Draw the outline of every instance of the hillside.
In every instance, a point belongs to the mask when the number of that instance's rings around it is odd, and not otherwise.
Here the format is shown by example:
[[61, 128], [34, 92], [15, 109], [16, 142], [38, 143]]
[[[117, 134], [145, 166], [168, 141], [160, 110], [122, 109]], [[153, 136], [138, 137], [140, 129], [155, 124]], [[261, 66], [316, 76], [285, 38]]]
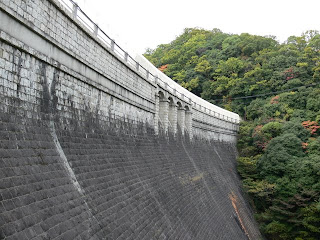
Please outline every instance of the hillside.
[[248, 192], [256, 213], [256, 217], [262, 231], [267, 239], [291, 239], [300, 240], [304, 239], [313, 240], [320, 239], [320, 132], [319, 128], [320, 112], [320, 34], [316, 31], [308, 31], [300, 36], [290, 36], [285, 43], [281, 44], [272, 36], [266, 37], [252, 35], [245, 33], [238, 35], [224, 33], [218, 29], [211, 30], [187, 29], [171, 43], [159, 45], [156, 49], [147, 51], [145, 55], [155, 66], [181, 85], [197, 95], [215, 104], [237, 113], [242, 117], [238, 145], [238, 149], [240, 156], [238, 160], [238, 170], [241, 176], [244, 189]]

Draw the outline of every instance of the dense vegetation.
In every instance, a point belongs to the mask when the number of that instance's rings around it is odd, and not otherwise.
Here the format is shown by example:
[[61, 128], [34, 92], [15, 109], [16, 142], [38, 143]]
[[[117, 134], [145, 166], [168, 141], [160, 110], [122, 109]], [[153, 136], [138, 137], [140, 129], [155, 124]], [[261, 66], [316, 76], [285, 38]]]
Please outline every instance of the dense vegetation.
[[320, 112], [320, 34], [316, 31], [309, 31], [299, 36], [289, 37], [285, 43], [281, 44], [276, 41], [274, 37], [265, 37], [246, 34], [237, 35], [224, 33], [217, 29], [210, 31], [199, 29], [187, 29], [171, 43], [161, 45], [154, 50], [148, 50], [145, 55], [151, 62], [167, 75], [192, 92], [213, 103], [238, 113], [243, 119], [241, 124], [238, 145], [239, 152], [238, 169], [243, 179], [243, 185], [250, 197], [256, 212], [256, 218], [260, 225], [262, 231], [267, 239], [279, 239], [312, 240], [320, 239], [320, 132], [319, 128]]

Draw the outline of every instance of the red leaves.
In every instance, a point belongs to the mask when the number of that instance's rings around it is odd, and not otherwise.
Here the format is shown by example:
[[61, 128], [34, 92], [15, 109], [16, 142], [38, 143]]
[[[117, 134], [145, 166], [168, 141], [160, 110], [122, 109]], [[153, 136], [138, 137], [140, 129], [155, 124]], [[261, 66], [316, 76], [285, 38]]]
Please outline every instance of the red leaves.
[[161, 72], [165, 72], [163, 71], [166, 70], [168, 68], [169, 64], [165, 64], [167, 65], [162, 65], [162, 66], [158, 68]]
[[316, 135], [317, 130], [320, 128], [320, 127], [316, 121], [311, 121], [310, 120], [302, 122], [302, 126], [309, 131], [312, 135]]
[[309, 144], [305, 142], [300, 143], [302, 144], [302, 148], [305, 149], [307, 149], [307, 147]]
[[252, 136], [254, 139], [254, 143], [257, 147], [263, 151], [264, 151], [266, 147], [270, 140], [271, 139], [267, 139], [266, 136], [264, 136], [262, 129], [263, 125], [259, 125], [254, 128], [254, 130]]
[[261, 134], [262, 129], [263, 125], [257, 125], [254, 129], [253, 133], [253, 137], [259, 134]]
[[287, 81], [292, 79], [298, 76], [298, 72], [294, 71], [293, 67], [289, 67], [291, 68], [286, 69], [283, 73], [284, 76]]
[[271, 97], [270, 104], [275, 104], [279, 103], [279, 95], [276, 96], [272, 98]]

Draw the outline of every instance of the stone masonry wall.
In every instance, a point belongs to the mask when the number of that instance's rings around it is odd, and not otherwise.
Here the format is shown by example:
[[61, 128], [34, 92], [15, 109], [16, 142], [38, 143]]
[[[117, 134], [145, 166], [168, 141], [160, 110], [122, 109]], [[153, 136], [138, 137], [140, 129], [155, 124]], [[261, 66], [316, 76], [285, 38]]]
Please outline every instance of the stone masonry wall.
[[[41, 0], [17, 1], [7, 0], [0, 3], [2, 19], [1, 29], [12, 37], [58, 63], [58, 68], [68, 71], [70, 75], [76, 75], [85, 84], [91, 85], [95, 88], [101, 90], [116, 99], [117, 107], [108, 110], [116, 116], [134, 120], [145, 121], [157, 128], [157, 123], [161, 118], [157, 112], [156, 97], [164, 82], [154, 81], [143, 75], [115, 53], [113, 49], [109, 47], [93, 32], [82, 24], [75, 15], [65, 10], [57, 0], [39, 1]], [[198, 129], [186, 129], [192, 138], [194, 133], [206, 138], [218, 139], [224, 141], [235, 142], [238, 123], [237, 115], [217, 107], [202, 100], [200, 104], [195, 103], [200, 99], [179, 86], [179, 91], [183, 91], [182, 95], [175, 90], [170, 94], [170, 88], [166, 88], [173, 82], [170, 78], [165, 84], [166, 95], [175, 94], [174, 98], [182, 102], [183, 108], [186, 102], [189, 109], [194, 112], [192, 121], [196, 122], [190, 126]], [[93, 99], [101, 99], [95, 93], [88, 89], [84, 93], [91, 94]], [[68, 98], [74, 96], [73, 91], [66, 93]], [[207, 108], [208, 106], [214, 109], [213, 112]], [[185, 123], [180, 126], [184, 130]], [[94, 101], [87, 104], [96, 104]], [[196, 102], [193, 103], [192, 97]], [[74, 86], [82, 86], [76, 84]]]
[[219, 114], [215, 113], [213, 116], [206, 112], [201, 111], [194, 107], [193, 112], [192, 130], [194, 135], [199, 136], [203, 136], [207, 139], [212, 139], [218, 141], [224, 141], [235, 144], [237, 140], [238, 125], [230, 122], [226, 120], [220, 118]]
[[[51, 64], [55, 64], [62, 70], [67, 71], [69, 75], [76, 76], [82, 83], [73, 81], [65, 84], [70, 84], [75, 87], [69, 92], [64, 92], [63, 98], [77, 97], [83, 107], [81, 96], [76, 96], [77, 91], [89, 95], [95, 100], [85, 103], [95, 105], [98, 98], [96, 92], [92, 91], [92, 87], [101, 90], [114, 98], [106, 101], [112, 102], [115, 98], [114, 104], [118, 106], [108, 109], [113, 115], [129, 118], [133, 120], [145, 120], [152, 123], [155, 105], [154, 94], [154, 85], [132, 70], [125, 64], [107, 50], [105, 45], [101, 43], [88, 31], [83, 28], [74, 21], [71, 21], [72, 17], [66, 12], [60, 11], [56, 2], [34, 0], [36, 1], [6, 1], [0, 5], [3, 8], [2, 33], [7, 41], [11, 43], [19, 40], [20, 44], [31, 51], [36, 51], [38, 55], [44, 55], [42, 59]], [[15, 34], [8, 37], [4, 32]], [[15, 37], [15, 41], [9, 38]], [[84, 86], [90, 86], [83, 90]]]
[[[1, 40], [1, 75], [0, 174], [0, 238], [5, 239], [171, 239], [249, 239], [258, 239], [260, 235], [252, 218], [251, 212], [243, 198], [235, 166], [235, 151], [234, 146], [219, 142], [207, 142], [195, 139], [191, 142], [178, 138], [154, 135], [153, 128], [143, 123], [131, 122], [117, 119], [106, 111], [97, 110], [99, 103], [89, 105], [85, 103], [94, 102], [93, 96], [106, 94], [83, 94], [83, 102], [78, 103], [78, 98], [63, 98], [63, 92], [75, 91], [75, 79], [63, 71], [27, 53]], [[89, 86], [84, 85], [81, 89], [84, 93]], [[232, 199], [238, 199], [235, 206]]]
[[[192, 141], [178, 133], [174, 135], [161, 131], [155, 136], [154, 119], [159, 101], [153, 97], [156, 86], [142, 78], [139, 74], [111, 54], [104, 59], [100, 59], [107, 51], [90, 37], [90, 33], [77, 33], [76, 26], [65, 13], [57, 11], [56, 1], [12, 1], [2, 0], [0, 6], [0, 239], [10, 240], [39, 239], [181, 239], [236, 239], [259, 239], [260, 235], [240, 187], [235, 163], [236, 151], [234, 145], [218, 141], [206, 141], [195, 136]], [[72, 39], [76, 36], [76, 40], [88, 46], [76, 48]], [[71, 33], [64, 31], [57, 23], [68, 28]], [[50, 26], [51, 31], [46, 30], [44, 23]], [[121, 82], [127, 77], [129, 82]]]

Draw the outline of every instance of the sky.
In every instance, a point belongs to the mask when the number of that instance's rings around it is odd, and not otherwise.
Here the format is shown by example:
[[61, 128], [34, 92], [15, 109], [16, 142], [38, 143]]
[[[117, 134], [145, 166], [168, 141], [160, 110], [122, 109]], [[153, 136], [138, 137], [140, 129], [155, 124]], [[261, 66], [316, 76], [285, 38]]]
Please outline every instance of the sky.
[[132, 54], [143, 54], [147, 48], [155, 49], [158, 45], [171, 42], [182, 33], [185, 28], [197, 27], [209, 30], [217, 28], [226, 33], [238, 34], [247, 33], [264, 36], [271, 35], [275, 36], [279, 42], [283, 42], [291, 35], [299, 36], [304, 32], [308, 30], [320, 30], [320, 0], [222, 0], [218, 1], [214, 0], [114, 0], [75, 0], [83, 11], [94, 21], [113, 39], [125, 50]]

